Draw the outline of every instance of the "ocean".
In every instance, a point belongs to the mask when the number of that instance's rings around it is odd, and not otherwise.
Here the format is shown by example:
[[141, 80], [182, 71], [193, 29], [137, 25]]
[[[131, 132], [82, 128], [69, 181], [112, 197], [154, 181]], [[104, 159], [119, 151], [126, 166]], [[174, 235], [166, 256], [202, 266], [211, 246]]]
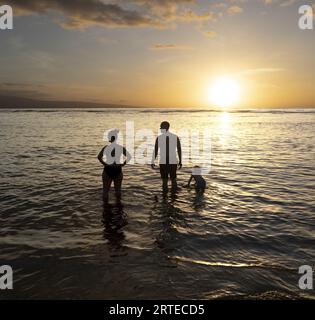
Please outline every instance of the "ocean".
[[[300, 276], [298, 270], [301, 265], [315, 266], [315, 109], [253, 110], [222, 112], [208, 110], [124, 109], [30, 109], [30, 110], [0, 110], [0, 151], [0, 265], [11, 265], [14, 272], [14, 290], [0, 290], [1, 299], [214, 299], [282, 299], [315, 298], [315, 290], [301, 290], [298, 285]], [[110, 205], [102, 206], [102, 167], [96, 157], [105, 143], [104, 132], [111, 128], [119, 128], [123, 137], [126, 132], [126, 122], [133, 126], [135, 137], [135, 146], [140, 148], [144, 141], [152, 147], [162, 120], [169, 121], [174, 132], [207, 132], [204, 139], [211, 144], [211, 152], [207, 154], [192, 154], [178, 173], [178, 190], [163, 193], [158, 172], [153, 170], [137, 156], [134, 162], [124, 167], [122, 203], [115, 203], [114, 194], [110, 193]], [[189, 179], [191, 167], [202, 162], [206, 159], [209, 169], [204, 175], [208, 186], [203, 195], [184, 186]], [[189, 147], [182, 139], [183, 150], [189, 155]]]

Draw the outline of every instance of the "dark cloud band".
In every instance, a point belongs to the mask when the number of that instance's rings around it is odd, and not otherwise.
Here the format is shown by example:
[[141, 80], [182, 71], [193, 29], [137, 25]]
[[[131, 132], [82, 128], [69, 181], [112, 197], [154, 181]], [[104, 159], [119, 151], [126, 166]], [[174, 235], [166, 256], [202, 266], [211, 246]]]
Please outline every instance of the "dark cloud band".
[[[62, 26], [77, 28], [93, 25], [98, 25], [106, 27], [125, 27], [134, 26], [138, 27], [145, 26], [161, 27], [177, 17], [177, 9], [180, 4], [191, 3], [196, 2], [192, 0], [141, 0], [125, 1], [117, 0], [110, 3], [99, 0], [73, 0], [69, 1], [61, 0], [7, 0], [8, 4], [12, 5], [16, 14], [20, 15], [31, 14], [45, 14], [51, 11], [55, 11], [64, 15], [65, 19]], [[194, 19], [198, 19], [197, 14]], [[179, 13], [178, 17], [182, 17]]]

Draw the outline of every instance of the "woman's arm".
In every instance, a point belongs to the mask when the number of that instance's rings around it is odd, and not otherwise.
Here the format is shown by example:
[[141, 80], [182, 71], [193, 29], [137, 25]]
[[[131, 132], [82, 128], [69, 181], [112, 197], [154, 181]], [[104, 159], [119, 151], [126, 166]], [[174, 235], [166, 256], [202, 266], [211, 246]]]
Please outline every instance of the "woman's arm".
[[125, 157], [124, 165], [126, 165], [131, 159], [132, 158], [130, 154], [126, 149], [127, 148], [123, 148], [123, 154]]
[[103, 160], [103, 154], [106, 147], [107, 146], [103, 147], [101, 151], [100, 151], [98, 155], [98, 159], [105, 167], [106, 164]]

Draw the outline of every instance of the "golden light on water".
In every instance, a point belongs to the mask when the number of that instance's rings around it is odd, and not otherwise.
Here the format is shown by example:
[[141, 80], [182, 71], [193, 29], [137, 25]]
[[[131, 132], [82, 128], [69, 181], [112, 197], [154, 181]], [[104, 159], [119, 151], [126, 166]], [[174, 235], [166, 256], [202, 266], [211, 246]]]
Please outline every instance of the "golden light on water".
[[229, 123], [231, 116], [229, 112], [224, 111], [224, 113], [223, 111], [220, 115], [221, 123], [226, 125], [227, 124]]
[[218, 117], [218, 123], [219, 127], [218, 127], [220, 134], [220, 141], [222, 145], [224, 145], [226, 144], [228, 140], [226, 139], [228, 138], [230, 133], [231, 133], [231, 115], [229, 112], [225, 111], [223, 112], [221, 112]]
[[208, 93], [210, 101], [216, 106], [224, 108], [234, 106], [239, 102], [240, 98], [240, 86], [238, 82], [232, 78], [227, 76], [223, 76], [215, 81], [210, 87]]

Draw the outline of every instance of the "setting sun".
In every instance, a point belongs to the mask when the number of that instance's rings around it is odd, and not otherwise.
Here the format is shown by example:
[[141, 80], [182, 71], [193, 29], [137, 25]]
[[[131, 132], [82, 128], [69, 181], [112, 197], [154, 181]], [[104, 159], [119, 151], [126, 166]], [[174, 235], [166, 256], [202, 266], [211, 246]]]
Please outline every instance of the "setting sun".
[[223, 107], [229, 107], [234, 105], [239, 102], [240, 96], [240, 87], [238, 83], [234, 80], [232, 78], [226, 77], [221, 77], [221, 78], [215, 81], [212, 85], [209, 90], [209, 98], [212, 103], [216, 106]]

